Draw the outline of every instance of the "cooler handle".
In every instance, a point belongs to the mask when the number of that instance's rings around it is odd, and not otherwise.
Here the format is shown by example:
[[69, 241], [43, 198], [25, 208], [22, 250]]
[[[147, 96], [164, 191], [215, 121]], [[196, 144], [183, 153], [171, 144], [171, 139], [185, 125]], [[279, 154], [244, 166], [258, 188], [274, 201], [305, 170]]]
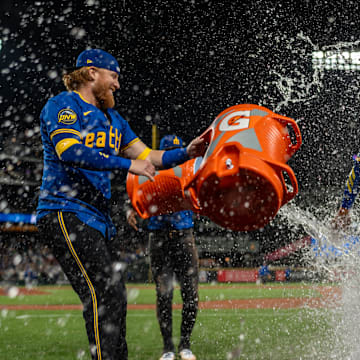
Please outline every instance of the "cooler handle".
[[[285, 204], [294, 198], [298, 192], [298, 183], [295, 175], [293, 171], [289, 166], [285, 165], [280, 167], [281, 168], [280, 175], [284, 190], [285, 191], [282, 203], [283, 206]], [[283, 173], [284, 172], [286, 172], [291, 182], [291, 183], [293, 190], [291, 191], [288, 190]]]
[[277, 120], [281, 123], [291, 126], [295, 134], [296, 139], [296, 143], [295, 144], [291, 143], [291, 145], [289, 149], [292, 154], [296, 152], [300, 147], [302, 143], [302, 138], [300, 130], [295, 120], [292, 119], [281, 115], [276, 114], [276, 117], [273, 118]]

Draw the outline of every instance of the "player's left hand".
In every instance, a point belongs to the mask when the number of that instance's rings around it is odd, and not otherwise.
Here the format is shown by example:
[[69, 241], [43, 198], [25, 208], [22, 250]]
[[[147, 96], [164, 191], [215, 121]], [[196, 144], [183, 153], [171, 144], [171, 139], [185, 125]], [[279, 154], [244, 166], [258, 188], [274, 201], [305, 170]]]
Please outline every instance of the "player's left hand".
[[131, 227], [138, 231], [137, 222], [137, 214], [135, 210], [133, 209], [128, 209], [126, 213], [126, 217], [127, 221]]
[[187, 147], [187, 154], [188, 154], [190, 158], [195, 158], [204, 155], [207, 149], [208, 145], [208, 143], [203, 139], [205, 138], [198, 137], [194, 139], [193, 139]]

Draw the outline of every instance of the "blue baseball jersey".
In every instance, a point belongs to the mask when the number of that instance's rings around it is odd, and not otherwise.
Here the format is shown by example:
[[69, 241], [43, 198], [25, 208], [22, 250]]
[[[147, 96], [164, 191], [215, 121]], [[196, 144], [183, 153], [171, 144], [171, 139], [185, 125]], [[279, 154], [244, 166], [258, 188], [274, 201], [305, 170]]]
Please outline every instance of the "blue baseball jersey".
[[149, 230], [172, 229], [178, 230], [192, 228], [194, 225], [193, 216], [193, 212], [190, 210], [186, 210], [184, 211], [176, 212], [172, 214], [167, 214], [158, 216], [154, 216], [149, 219], [147, 226]]
[[42, 183], [37, 210], [37, 220], [51, 211], [65, 211], [75, 213], [81, 221], [102, 232], [105, 237], [109, 238], [115, 234], [115, 228], [110, 217], [111, 179], [109, 170], [88, 170], [61, 160], [59, 154], [73, 144], [80, 144], [92, 149], [96, 149], [104, 157], [119, 155], [119, 152], [131, 146], [139, 140], [130, 127], [127, 121], [122, 118], [116, 110], [108, 109], [106, 114], [95, 106], [85, 101], [78, 92], [63, 92], [48, 100], [40, 115], [41, 126], [41, 134], [44, 152], [44, 165]]
[[360, 179], [360, 167], [359, 162], [360, 158], [359, 154], [353, 156], [354, 164], [347, 179], [343, 197], [341, 207], [347, 209], [351, 209], [355, 201], [359, 191]]

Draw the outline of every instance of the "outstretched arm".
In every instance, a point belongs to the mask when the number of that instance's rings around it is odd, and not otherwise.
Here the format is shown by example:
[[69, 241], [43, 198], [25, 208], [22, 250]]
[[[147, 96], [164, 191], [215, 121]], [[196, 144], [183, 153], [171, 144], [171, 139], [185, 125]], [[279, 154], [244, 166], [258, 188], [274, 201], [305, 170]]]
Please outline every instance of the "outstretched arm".
[[89, 148], [82, 144], [81, 144], [79, 140], [72, 138], [65, 138], [57, 142], [54, 140], [56, 144], [56, 151], [59, 158], [66, 163], [86, 169], [91, 170], [122, 170], [131, 172], [137, 175], [142, 175], [147, 176], [150, 180], [154, 181], [155, 171], [154, 166], [149, 161], [137, 159], [138, 160], [132, 160], [117, 156], [105, 154], [95, 149]]
[[203, 138], [197, 137], [185, 148], [178, 148], [170, 150], [165, 151], [161, 150], [152, 150], [145, 145], [142, 141], [139, 141], [124, 151], [124, 156], [131, 158], [146, 160], [150, 161], [157, 169], [167, 169], [183, 163], [189, 159], [204, 155], [207, 146]]

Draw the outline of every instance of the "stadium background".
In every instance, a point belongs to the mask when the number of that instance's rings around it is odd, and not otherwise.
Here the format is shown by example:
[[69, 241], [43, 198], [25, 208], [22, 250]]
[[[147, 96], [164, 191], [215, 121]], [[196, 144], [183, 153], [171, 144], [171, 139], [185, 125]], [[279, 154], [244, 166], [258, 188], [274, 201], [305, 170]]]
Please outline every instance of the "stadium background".
[[[299, 194], [294, 203], [301, 208], [316, 207], [331, 216], [341, 196], [345, 178], [351, 166], [351, 156], [358, 151], [359, 70], [315, 70], [312, 60], [312, 52], [323, 49], [340, 50], [357, 50], [359, 46], [359, 4], [354, 1], [341, 2], [328, 1], [274, 4], [270, 1], [235, 2], [223, 1], [102, 1], [98, 0], [76, 1], [37, 1], [3, 0], [1, 4], [0, 97], [0, 212], [5, 213], [34, 213], [42, 168], [38, 114], [48, 98], [62, 90], [61, 73], [63, 67], [72, 65], [78, 53], [87, 46], [104, 48], [118, 58], [121, 68], [121, 90], [116, 94], [117, 110], [129, 121], [132, 128], [150, 146], [152, 142], [152, 125], [156, 123], [160, 134], [176, 133], [187, 142], [207, 128], [217, 114], [229, 106], [241, 103], [259, 104], [297, 120], [303, 134], [303, 147], [290, 161], [299, 181]], [[307, 236], [305, 229], [294, 230], [277, 218], [262, 231], [238, 234], [220, 229], [206, 219], [199, 219], [196, 229], [201, 258], [214, 260], [220, 266], [260, 266], [265, 254]], [[31, 227], [17, 226], [4, 222], [0, 233], [2, 254], [6, 253], [10, 245], [22, 252], [33, 246], [38, 236]], [[126, 235], [128, 249], [135, 249], [145, 241], [143, 234], [130, 233], [123, 221], [122, 198], [114, 197], [114, 213], [119, 225], [119, 240]], [[303, 266], [301, 251], [281, 261], [281, 265]], [[124, 190], [119, 180], [115, 187]]]

